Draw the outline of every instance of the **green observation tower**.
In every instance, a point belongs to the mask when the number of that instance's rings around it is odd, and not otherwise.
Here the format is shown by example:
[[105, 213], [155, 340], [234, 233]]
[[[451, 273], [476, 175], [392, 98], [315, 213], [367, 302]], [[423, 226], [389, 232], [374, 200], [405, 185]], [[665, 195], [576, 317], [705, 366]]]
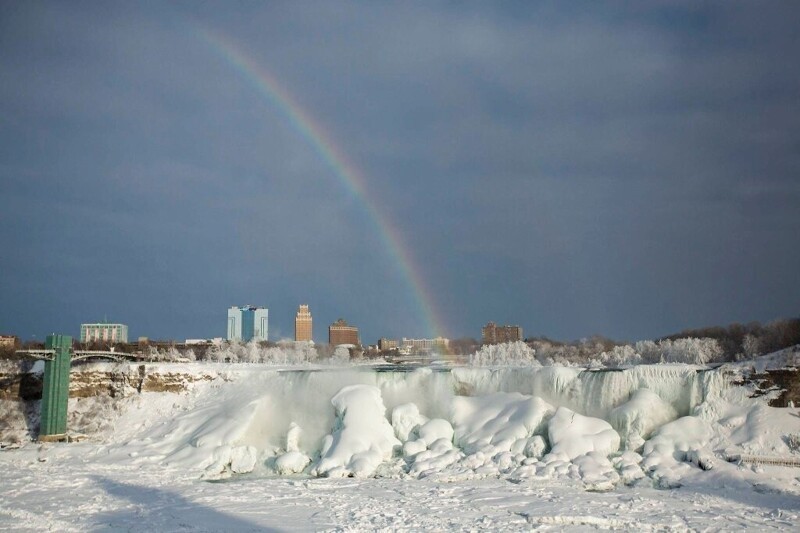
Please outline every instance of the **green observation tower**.
[[72, 342], [72, 337], [65, 335], [48, 335], [46, 339], [46, 349], [54, 352], [52, 359], [45, 360], [39, 440], [46, 441], [65, 440], [67, 431], [67, 419]]

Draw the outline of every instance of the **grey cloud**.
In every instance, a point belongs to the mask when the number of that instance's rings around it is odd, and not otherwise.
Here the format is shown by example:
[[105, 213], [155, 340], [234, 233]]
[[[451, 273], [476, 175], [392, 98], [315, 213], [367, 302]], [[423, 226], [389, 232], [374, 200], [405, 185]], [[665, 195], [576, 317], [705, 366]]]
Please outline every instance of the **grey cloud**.
[[[800, 43], [792, 25], [798, 10], [792, 3], [492, 4], [317, 2], [236, 5], [191, 2], [169, 4], [39, 4], [3, 9], [0, 64], [0, 192], [15, 203], [1, 215], [0, 235], [16, 252], [4, 259], [0, 293], [11, 305], [0, 322], [25, 332], [37, 328], [36, 307], [26, 302], [67, 279], [74, 310], [56, 306], [66, 328], [111, 305], [135, 325], [159, 335], [218, 335], [218, 310], [241, 300], [270, 304], [277, 329], [290, 332], [293, 306], [308, 298], [322, 324], [341, 315], [360, 323], [369, 341], [381, 335], [415, 335], [424, 330], [411, 292], [363, 207], [338, 180], [334, 170], [257, 90], [201, 38], [200, 27], [222, 33], [277, 78], [363, 173], [374, 205], [409, 245], [451, 335], [475, 335], [488, 319], [521, 323], [528, 332], [571, 338], [598, 332], [630, 339], [662, 334], [685, 327], [794, 314], [800, 297], [794, 279], [800, 260], [791, 232], [799, 219], [797, 173], [800, 166], [800, 72], [794, 66]], [[42, 258], [55, 245], [63, 260]], [[46, 217], [55, 209], [59, 224]]]

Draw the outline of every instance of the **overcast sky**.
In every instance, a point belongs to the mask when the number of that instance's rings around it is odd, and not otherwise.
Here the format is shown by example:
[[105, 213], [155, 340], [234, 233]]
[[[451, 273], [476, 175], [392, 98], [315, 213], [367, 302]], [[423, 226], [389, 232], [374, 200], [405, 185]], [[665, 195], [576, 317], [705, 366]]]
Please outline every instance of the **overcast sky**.
[[2, 2], [0, 15], [0, 332], [40, 339], [49, 332], [79, 335], [79, 323], [106, 320], [129, 324], [130, 337], [185, 338], [224, 336], [227, 306], [253, 304], [270, 308], [270, 339], [291, 336], [298, 303], [310, 304], [316, 341], [327, 341], [327, 325], [340, 316], [361, 328], [363, 341], [431, 333], [414, 299], [414, 288], [396, 266], [364, 204], [344, 186], [307, 137], [203, 36], [211, 32], [223, 36], [276, 78], [362, 174], [367, 198], [409, 250], [445, 335], [478, 337], [486, 321], [522, 325], [526, 334], [572, 340], [598, 333], [618, 339], [652, 338], [690, 327], [797, 316], [800, 299], [800, 6], [798, 2], [546, 2], [188, 2]]

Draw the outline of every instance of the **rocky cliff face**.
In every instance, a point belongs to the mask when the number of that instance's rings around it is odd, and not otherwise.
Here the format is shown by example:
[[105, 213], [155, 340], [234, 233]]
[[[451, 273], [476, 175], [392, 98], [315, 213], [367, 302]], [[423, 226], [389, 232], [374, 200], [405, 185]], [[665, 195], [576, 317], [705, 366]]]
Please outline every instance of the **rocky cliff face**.
[[[162, 365], [147, 364], [91, 363], [71, 368], [69, 393], [70, 401], [68, 426], [72, 434], [92, 435], [105, 429], [115, 418], [113, 411], [119, 408], [119, 399], [146, 392], [168, 392], [179, 393], [191, 387], [192, 383], [200, 381], [211, 381], [215, 376], [198, 372], [196, 366], [183, 372], [173, 366], [166, 368]], [[27, 370], [30, 364], [15, 370], [0, 370], [0, 447], [33, 439], [38, 436], [40, 407], [43, 385], [43, 373]]]
[[787, 407], [791, 404], [795, 406], [800, 406], [800, 369], [796, 368], [783, 369], [767, 370], [762, 373], [755, 373], [747, 377], [741, 384], [751, 383], [754, 387], [754, 397], [772, 393], [777, 393], [774, 398], [769, 400], [769, 405], [775, 407]]
[[[143, 392], [180, 392], [187, 389], [192, 382], [212, 380], [213, 376], [187, 372], [163, 371], [156, 365], [96, 364], [73, 368], [70, 373], [70, 398], [83, 398], [103, 395], [116, 398]], [[43, 374], [39, 373], [18, 371], [14, 372], [0, 372], [0, 400], [32, 401], [42, 399]]]

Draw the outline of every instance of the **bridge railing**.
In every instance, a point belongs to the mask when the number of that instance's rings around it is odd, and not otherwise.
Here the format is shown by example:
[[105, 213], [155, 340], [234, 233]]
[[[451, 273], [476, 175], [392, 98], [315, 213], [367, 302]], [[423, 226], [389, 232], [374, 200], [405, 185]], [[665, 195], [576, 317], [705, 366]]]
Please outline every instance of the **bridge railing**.
[[[93, 358], [105, 358], [120, 362], [127, 360], [140, 360], [142, 356], [135, 354], [131, 354], [123, 352], [119, 352], [98, 350], [76, 350], [71, 352], [70, 361], [78, 361]], [[14, 352], [18, 355], [28, 357], [33, 359], [49, 361], [54, 359], [55, 355], [55, 350], [47, 349], [27, 349], [25, 350], [17, 350]]]
[[28, 356], [34, 359], [47, 360], [52, 360], [56, 354], [55, 350], [49, 349], [29, 349], [27, 350], [16, 350], [15, 352], [17, 355]]
[[92, 358], [105, 358], [120, 362], [127, 360], [136, 358], [133, 354], [129, 354], [121, 352], [90, 350], [86, 350], [82, 351], [73, 351], [72, 361], [77, 361]]

